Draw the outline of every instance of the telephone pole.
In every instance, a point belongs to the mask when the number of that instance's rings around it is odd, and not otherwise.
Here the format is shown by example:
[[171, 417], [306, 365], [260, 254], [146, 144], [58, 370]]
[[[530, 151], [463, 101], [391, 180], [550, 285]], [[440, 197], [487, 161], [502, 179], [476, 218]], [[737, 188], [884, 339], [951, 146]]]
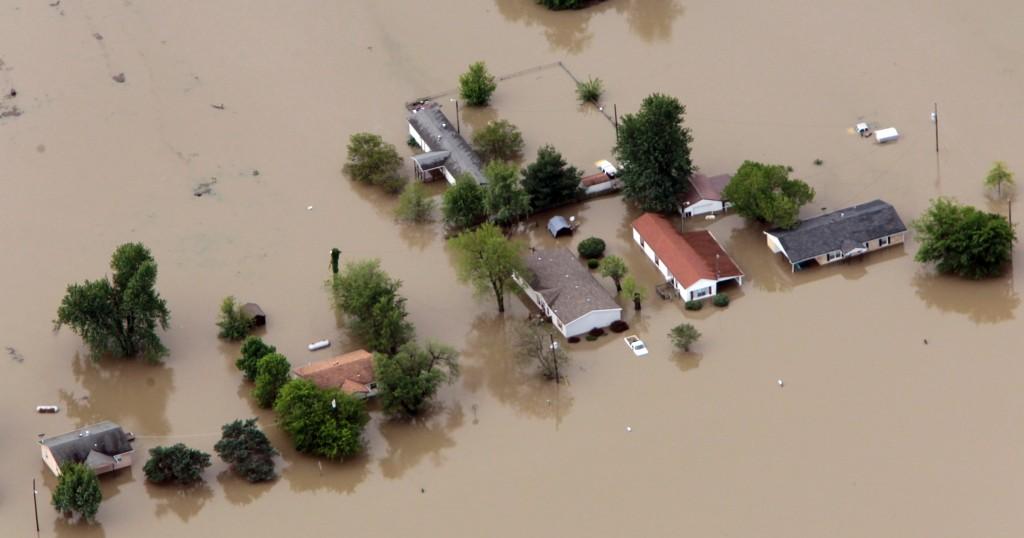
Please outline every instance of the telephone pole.
[[37, 538], [40, 534], [40, 526], [39, 521], [38, 510], [37, 497], [38, 491], [36, 487], [36, 481], [34, 478], [32, 483], [33, 487], [33, 500], [35, 515], [35, 521], [37, 532]]
[[934, 124], [935, 136], [935, 150], [937, 154], [939, 151], [939, 132], [937, 106], [937, 102], [933, 103], [933, 107], [932, 120]]

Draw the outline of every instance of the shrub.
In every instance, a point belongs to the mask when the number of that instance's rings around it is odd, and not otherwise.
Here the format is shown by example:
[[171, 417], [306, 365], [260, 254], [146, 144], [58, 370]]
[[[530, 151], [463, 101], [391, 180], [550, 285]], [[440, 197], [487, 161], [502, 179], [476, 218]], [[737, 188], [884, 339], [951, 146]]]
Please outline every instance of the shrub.
[[343, 167], [343, 173], [357, 181], [382, 187], [389, 192], [398, 193], [405, 184], [405, 179], [401, 177], [399, 173], [403, 162], [394, 146], [386, 142], [378, 135], [370, 133], [356, 133], [351, 136], [347, 149], [348, 153], [347, 161]]
[[264, 356], [276, 352], [276, 347], [266, 344], [258, 336], [249, 336], [244, 340], [240, 350], [241, 356], [235, 362], [237, 368], [242, 371], [247, 381], [254, 381], [257, 375], [257, 362]]
[[621, 333], [627, 331], [629, 327], [628, 323], [622, 320], [616, 320], [610, 325], [609, 330], [614, 333]]
[[471, 64], [467, 72], [460, 76], [459, 80], [460, 86], [460, 97], [466, 101], [470, 106], [484, 106], [488, 103], [492, 94], [496, 88], [496, 83], [494, 78], [488, 71], [483, 61]]
[[591, 329], [588, 333], [590, 335], [595, 336], [593, 337], [598, 337], [602, 336], [606, 334], [605, 330], [601, 328], [596, 327]]
[[257, 373], [252, 394], [261, 408], [271, 408], [282, 386], [286, 384], [290, 378], [291, 366], [287, 358], [278, 353], [269, 353], [257, 361]]
[[143, 470], [147, 480], [154, 483], [161, 484], [172, 482], [179, 485], [190, 485], [202, 480], [201, 472], [211, 465], [209, 455], [199, 450], [190, 448], [181, 443], [168, 447], [158, 446], [149, 450], [150, 458], [144, 466]]
[[730, 299], [728, 295], [722, 293], [718, 293], [713, 297], [712, 302], [716, 307], [727, 307], [730, 303]]
[[587, 334], [585, 338], [588, 342], [592, 342], [597, 340], [599, 338], [598, 337], [591, 334]]
[[248, 482], [259, 482], [273, 479], [275, 475], [273, 458], [277, 453], [264, 433], [255, 426], [256, 418], [244, 420], [236, 420], [222, 427], [222, 438], [215, 444], [214, 449], [222, 460], [229, 464], [232, 471], [243, 476]]
[[472, 144], [485, 162], [489, 162], [497, 160], [504, 161], [512, 161], [521, 157], [524, 146], [524, 142], [521, 133], [516, 126], [506, 120], [490, 121], [485, 127], [472, 134]]
[[84, 464], [80, 463], [67, 463], [61, 467], [61, 474], [58, 479], [57, 485], [52, 494], [51, 503], [62, 514], [68, 516], [72, 515], [76, 512], [80, 514], [87, 520], [92, 520], [97, 512], [102, 498], [102, 493], [97, 476], [94, 471]]
[[685, 301], [684, 305], [686, 310], [695, 311], [701, 310], [703, 306], [703, 302], [696, 300]]
[[579, 343], [581, 340], [579, 336], [572, 336], [567, 339], [568, 343], [572, 344]]
[[600, 258], [604, 253], [606, 246], [605, 242], [601, 239], [596, 237], [590, 237], [580, 242], [577, 248], [580, 256], [584, 258], [591, 259]]
[[419, 145], [415, 138], [411, 135], [409, 135], [406, 142], [409, 147], [412, 148], [417, 148], [420, 146]]
[[596, 104], [603, 92], [602, 80], [595, 78], [589, 78], [588, 80], [578, 83], [576, 89], [578, 100], [582, 103], [592, 102]]
[[692, 324], [684, 323], [675, 327], [670, 331], [669, 336], [675, 346], [683, 351], [690, 352], [690, 346], [700, 338], [701, 335]]
[[597, 269], [600, 265], [600, 261], [597, 259], [589, 259], [588, 258], [587, 263], [588, 268], [593, 269], [591, 270]]
[[435, 207], [435, 201], [428, 197], [423, 185], [417, 181], [413, 181], [406, 184], [399, 198], [395, 211], [396, 218], [400, 221], [418, 223], [427, 222], [432, 219]]
[[228, 296], [223, 299], [220, 310], [220, 318], [216, 325], [220, 328], [219, 338], [235, 341], [241, 340], [247, 336], [253, 325], [253, 319], [244, 312], [240, 306], [236, 304], [234, 296]]

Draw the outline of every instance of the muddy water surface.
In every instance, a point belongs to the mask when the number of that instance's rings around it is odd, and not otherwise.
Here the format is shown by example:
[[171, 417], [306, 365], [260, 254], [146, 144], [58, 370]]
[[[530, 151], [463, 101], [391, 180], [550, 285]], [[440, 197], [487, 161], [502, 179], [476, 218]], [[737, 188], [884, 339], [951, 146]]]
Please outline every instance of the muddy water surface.
[[[748, 158], [789, 164], [819, 192], [807, 215], [882, 196], [909, 221], [937, 194], [1002, 211], [979, 186], [992, 159], [1024, 171], [1016, 152], [1024, 91], [1019, 2], [758, 2], [608, 1], [586, 11], [551, 14], [524, 0], [410, 2], [66, 1], [59, 2], [0, 1], [0, 92], [1, 111], [16, 106], [23, 114], [0, 118], [0, 251], [4, 252], [0, 345], [17, 351], [1, 357], [0, 535], [27, 536], [34, 530], [29, 484], [40, 481], [42, 531], [45, 536], [275, 536], [287, 533], [655, 536], [1018, 536], [1024, 531], [1022, 434], [1020, 268], [1005, 278], [973, 284], [935, 276], [913, 261], [914, 242], [841, 266], [795, 273], [765, 249], [760, 231], [735, 216], [686, 224], [712, 229], [748, 275], [729, 308], [690, 313], [654, 298], [626, 317], [653, 352], [638, 360], [614, 337], [574, 346], [568, 386], [546, 385], [511, 359], [508, 322], [529, 312], [518, 298], [503, 318], [456, 280], [439, 227], [403, 228], [390, 217], [395, 200], [341, 178], [345, 141], [353, 131], [375, 131], [404, 150], [403, 101], [449, 91], [466, 64], [482, 58], [499, 75], [561, 60], [575, 75], [605, 80], [605, 103], [628, 113], [652, 90], [676, 95], [687, 105], [696, 162], [708, 173], [728, 173]], [[218, 342], [214, 322], [219, 299], [228, 293], [261, 303], [271, 319], [265, 335], [297, 365], [352, 347], [322, 291], [330, 248], [338, 246], [346, 259], [376, 257], [401, 280], [419, 336], [451, 343], [462, 350], [463, 377], [443, 390], [438, 410], [415, 425], [371, 421], [364, 455], [339, 465], [295, 454], [267, 413], [254, 408], [232, 363], [238, 346]], [[105, 499], [95, 525], [68, 525], [47, 504], [54, 481], [38, 457], [36, 438], [109, 418], [137, 433], [140, 459], [151, 446], [183, 442], [210, 452], [223, 422], [256, 415], [282, 453], [279, 481], [255, 486], [241, 482], [216, 460], [203, 486], [184, 492], [145, 485], [141, 465], [102, 480]], [[74, 333], [52, 333], [51, 321], [67, 283], [102, 276], [116, 244], [145, 241], [161, 264], [158, 285], [172, 312], [172, 328], [163, 337], [172, 352], [163, 365], [89, 360]], [[581, 169], [608, 155], [614, 128], [598, 111], [576, 106], [567, 74], [546, 68], [501, 82], [492, 108], [465, 113], [466, 129], [503, 117], [522, 127], [529, 157], [544, 143], [555, 143]], [[581, 236], [600, 235], [645, 284], [656, 284], [656, 273], [629, 240], [629, 222], [637, 215], [613, 196], [564, 210], [582, 221]], [[901, 141], [881, 148], [848, 132], [860, 119], [901, 130]], [[664, 333], [686, 319], [704, 334], [691, 355], [672, 353]], [[929, 114], [935, 101], [941, 113], [940, 153], [936, 156]], [[310, 354], [305, 344], [331, 337], [331, 351]], [[60, 404], [58, 416], [34, 415], [33, 405]], [[554, 243], [536, 228], [523, 237], [536, 244]]]

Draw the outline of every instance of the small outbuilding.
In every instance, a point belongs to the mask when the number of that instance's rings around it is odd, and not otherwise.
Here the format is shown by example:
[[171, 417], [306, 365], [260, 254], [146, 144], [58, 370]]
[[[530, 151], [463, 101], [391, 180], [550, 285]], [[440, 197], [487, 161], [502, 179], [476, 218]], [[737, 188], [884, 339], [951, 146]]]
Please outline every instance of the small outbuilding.
[[572, 235], [574, 230], [570, 222], [562, 216], [554, 216], [547, 222], [547, 228], [554, 238], [564, 235]]
[[46, 438], [40, 441], [42, 459], [55, 476], [61, 476], [61, 466], [70, 463], [83, 463], [98, 475], [131, 466], [134, 449], [132, 445], [134, 435], [124, 432], [120, 426], [110, 421], [105, 421], [52, 437]]
[[900, 136], [896, 128], [891, 127], [889, 128], [881, 129], [875, 132], [876, 142], [880, 143], [884, 143], [897, 140]]
[[728, 209], [732, 205], [724, 200], [723, 192], [731, 180], [731, 176], [724, 174], [710, 177], [702, 174], [695, 174], [689, 181], [689, 186], [679, 200], [679, 211], [684, 218], [710, 213], [717, 213]]
[[252, 319], [254, 326], [266, 326], [266, 315], [259, 305], [255, 303], [246, 303], [241, 308], [242, 313]]

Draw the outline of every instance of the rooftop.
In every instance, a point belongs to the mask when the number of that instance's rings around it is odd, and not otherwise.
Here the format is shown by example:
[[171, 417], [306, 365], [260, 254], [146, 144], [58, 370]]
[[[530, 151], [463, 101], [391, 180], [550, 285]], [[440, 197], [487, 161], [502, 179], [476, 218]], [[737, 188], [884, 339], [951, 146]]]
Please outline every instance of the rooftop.
[[299, 377], [309, 380], [319, 387], [326, 389], [339, 389], [350, 394], [369, 393], [369, 386], [375, 379], [372, 354], [365, 350], [360, 349], [333, 358], [310, 363], [294, 370], [295, 374]]
[[778, 238], [787, 256], [792, 263], [798, 263], [837, 250], [849, 251], [848, 246], [859, 246], [868, 241], [904, 232], [907, 228], [891, 205], [881, 200], [875, 200], [866, 203], [849, 207], [803, 221], [793, 230], [772, 229], [765, 233]]
[[596, 280], [591, 272], [581, 264], [575, 255], [565, 248], [541, 249], [528, 253], [523, 259], [532, 275], [529, 285], [542, 295], [549, 306], [563, 323], [567, 324], [594, 310], [621, 309], [610, 293]]
[[105, 421], [45, 439], [40, 442], [49, 448], [57, 464], [61, 465], [67, 462], [85, 462], [91, 457], [95, 459], [101, 456], [113, 456], [132, 451], [131, 441], [132, 437], [124, 432], [120, 426], [110, 421]]
[[669, 220], [659, 215], [647, 213], [633, 221], [633, 226], [678, 281], [688, 288], [703, 278], [715, 281], [744, 276], [742, 271], [709, 231], [703, 230], [679, 233]]
[[[427, 102], [411, 110], [408, 117], [408, 121], [430, 148], [430, 154], [434, 159], [433, 166], [442, 163], [454, 177], [467, 172], [480, 184], [486, 184], [486, 179], [482, 172], [483, 164], [481, 159], [466, 140], [456, 131], [437, 103], [433, 102]], [[445, 159], [437, 163], [436, 158], [441, 156], [441, 152], [449, 152]]]
[[723, 200], [722, 192], [731, 180], [731, 176], [724, 174], [713, 176], [708, 176], [701, 174], [696, 174], [689, 180], [690, 186], [682, 197], [682, 201], [692, 204], [704, 200], [710, 200], [719, 201]]

